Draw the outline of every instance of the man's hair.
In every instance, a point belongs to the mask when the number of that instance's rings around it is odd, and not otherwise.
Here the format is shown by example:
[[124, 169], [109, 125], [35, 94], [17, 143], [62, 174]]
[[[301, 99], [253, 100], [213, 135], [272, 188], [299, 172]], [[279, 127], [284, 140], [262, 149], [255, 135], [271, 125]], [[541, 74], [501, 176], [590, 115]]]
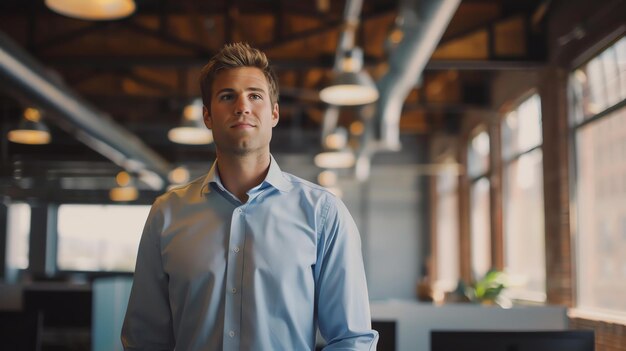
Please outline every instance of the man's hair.
[[265, 54], [261, 51], [255, 48], [250, 47], [247, 43], [241, 43], [237, 43], [227, 44], [215, 55], [210, 60], [201, 70], [200, 79], [201, 92], [204, 105], [209, 109], [211, 105], [212, 86], [216, 76], [221, 70], [243, 67], [255, 67], [260, 69], [266, 77], [268, 83], [270, 99], [272, 105], [278, 101], [278, 95], [279, 95], [277, 78]]

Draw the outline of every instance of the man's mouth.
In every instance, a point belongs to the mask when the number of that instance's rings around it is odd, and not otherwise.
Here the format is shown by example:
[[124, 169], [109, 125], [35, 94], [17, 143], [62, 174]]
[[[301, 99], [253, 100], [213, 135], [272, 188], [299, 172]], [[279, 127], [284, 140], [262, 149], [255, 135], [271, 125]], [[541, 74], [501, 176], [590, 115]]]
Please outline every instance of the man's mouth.
[[254, 128], [255, 126], [254, 124], [243, 122], [239, 122], [232, 125], [231, 128], [239, 129]]

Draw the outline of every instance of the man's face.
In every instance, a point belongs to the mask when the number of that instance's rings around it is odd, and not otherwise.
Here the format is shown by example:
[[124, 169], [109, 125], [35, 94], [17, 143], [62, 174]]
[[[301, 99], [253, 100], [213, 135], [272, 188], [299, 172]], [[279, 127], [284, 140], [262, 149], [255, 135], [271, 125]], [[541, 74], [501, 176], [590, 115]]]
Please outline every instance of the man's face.
[[260, 69], [252, 67], [242, 67], [220, 71], [216, 76], [212, 86], [210, 112], [205, 106], [204, 111], [204, 121], [207, 127], [212, 130], [218, 152], [224, 154], [248, 155], [252, 153], [269, 152], [269, 145], [272, 134], [272, 129], [278, 122], [279, 116], [278, 103], [271, 104], [269, 92], [269, 85], [265, 76]]

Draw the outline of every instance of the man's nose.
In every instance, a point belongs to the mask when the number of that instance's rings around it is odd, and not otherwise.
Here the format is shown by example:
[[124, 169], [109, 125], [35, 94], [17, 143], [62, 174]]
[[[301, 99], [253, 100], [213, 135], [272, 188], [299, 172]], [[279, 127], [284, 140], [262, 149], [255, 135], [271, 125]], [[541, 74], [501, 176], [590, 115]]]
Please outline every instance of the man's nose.
[[245, 96], [238, 96], [235, 102], [235, 113], [239, 115], [242, 114], [246, 114], [250, 112], [250, 106], [249, 102], [246, 98]]

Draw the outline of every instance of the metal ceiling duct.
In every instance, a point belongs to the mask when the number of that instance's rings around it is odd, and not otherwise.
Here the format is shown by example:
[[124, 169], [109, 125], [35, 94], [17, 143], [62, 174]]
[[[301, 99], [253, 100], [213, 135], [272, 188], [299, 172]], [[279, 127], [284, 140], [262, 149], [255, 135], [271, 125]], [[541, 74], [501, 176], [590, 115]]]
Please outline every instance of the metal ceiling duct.
[[378, 140], [375, 147], [390, 150], [397, 150], [401, 149], [399, 124], [403, 105], [406, 98], [419, 79], [425, 66], [433, 53], [460, 3], [460, 0], [401, 0], [399, 14], [402, 18], [402, 26], [403, 38], [390, 56], [388, 72], [376, 83], [380, 93], [375, 118], [375, 123], [376, 132], [374, 137]]
[[[354, 48], [356, 31], [360, 22], [359, 18], [362, 8], [363, 0], [347, 0], [345, 6], [343, 16], [343, 28], [339, 35], [335, 56], [333, 69], [336, 74], [342, 71], [342, 65], [345, 59], [346, 52]], [[321, 140], [323, 140], [336, 129], [339, 116], [340, 106], [330, 105], [325, 110], [323, 119]]]
[[156, 190], [162, 190], [167, 182], [168, 172], [174, 167], [143, 143], [139, 138], [111, 120], [109, 116], [99, 111], [84, 101], [60, 81], [47, 72], [38, 62], [22, 49], [5, 34], [0, 31], [0, 75], [6, 79], [4, 84], [12, 85], [12, 90], [18, 90], [40, 107], [54, 112], [60, 117], [59, 124], [88, 146], [130, 172], [137, 173], [143, 181]]

